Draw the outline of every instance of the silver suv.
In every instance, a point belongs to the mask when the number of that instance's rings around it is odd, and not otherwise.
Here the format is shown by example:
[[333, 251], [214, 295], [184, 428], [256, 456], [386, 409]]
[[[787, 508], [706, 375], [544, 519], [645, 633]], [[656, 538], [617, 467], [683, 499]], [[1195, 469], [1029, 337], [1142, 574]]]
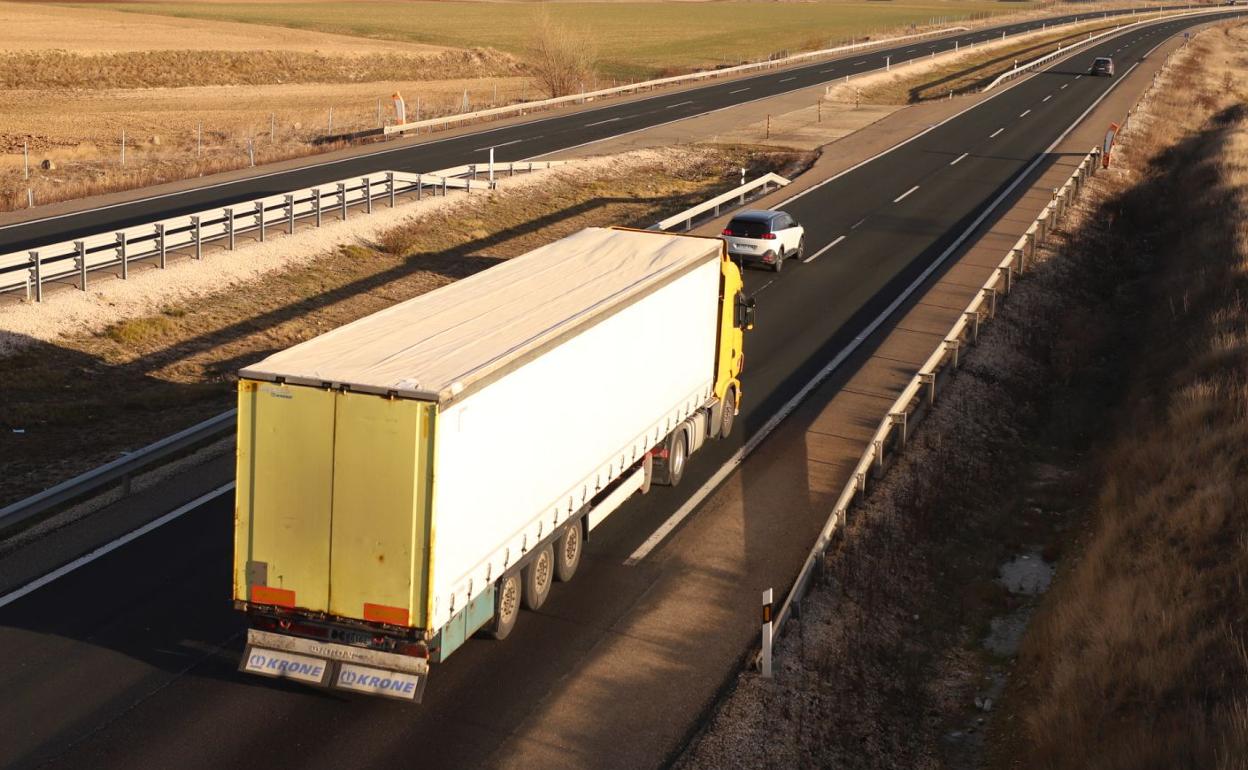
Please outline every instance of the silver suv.
[[1114, 76], [1114, 63], [1112, 59], [1108, 57], [1098, 57], [1094, 59], [1088, 74], [1095, 76]]

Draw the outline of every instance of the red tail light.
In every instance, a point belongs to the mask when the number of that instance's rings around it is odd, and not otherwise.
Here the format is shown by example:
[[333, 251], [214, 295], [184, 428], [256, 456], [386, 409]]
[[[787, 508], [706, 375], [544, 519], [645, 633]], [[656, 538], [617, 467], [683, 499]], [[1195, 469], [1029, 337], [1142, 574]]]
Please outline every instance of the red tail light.
[[775, 233], [769, 232], [762, 235], [762, 239], [768, 240], [772, 240], [776, 239]]
[[721, 235], [728, 236], [733, 236], [733, 232], [730, 228], [726, 228], [722, 230]]

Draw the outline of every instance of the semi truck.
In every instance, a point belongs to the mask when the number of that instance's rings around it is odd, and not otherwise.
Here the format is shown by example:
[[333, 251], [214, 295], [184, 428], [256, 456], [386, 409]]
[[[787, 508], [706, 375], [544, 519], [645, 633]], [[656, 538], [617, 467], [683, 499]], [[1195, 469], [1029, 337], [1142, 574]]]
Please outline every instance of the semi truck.
[[233, 606], [247, 615], [248, 631], [240, 671], [318, 686], [420, 702], [432, 663], [442, 662], [474, 634], [502, 639], [512, 631], [523, 608], [541, 608], [555, 583], [573, 579], [589, 535], [632, 495], [681, 481], [688, 457], [709, 439], [729, 436], [741, 403], [744, 331], [753, 326], [754, 305], [721, 239], [619, 228], [590, 228], [272, 355], [239, 372]]

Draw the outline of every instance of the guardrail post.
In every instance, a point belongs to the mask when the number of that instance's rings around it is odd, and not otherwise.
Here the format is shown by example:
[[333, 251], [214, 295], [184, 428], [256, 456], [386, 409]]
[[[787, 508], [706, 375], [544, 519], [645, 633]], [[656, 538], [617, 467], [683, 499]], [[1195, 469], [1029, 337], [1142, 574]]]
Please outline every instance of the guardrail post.
[[255, 205], [255, 215], [259, 232], [259, 241], [264, 242], [266, 238], [265, 216], [264, 205], [262, 201], [257, 201]]
[[472, 163], [470, 167], [471, 175], [471, 180], [476, 182], [477, 176], [477, 165]]
[[126, 240], [124, 232], [116, 232], [117, 246], [117, 254], [121, 261], [122, 275], [123, 280], [128, 279], [128, 259], [126, 245]]
[[442, 196], [445, 197], [447, 194], [447, 177], [441, 177]]
[[773, 621], [773, 589], [769, 588], [762, 595], [762, 631], [760, 664], [761, 676], [768, 679], [772, 678], [772, 667], [774, 632]]
[[75, 261], [79, 272], [80, 280], [80, 289], [85, 292], [87, 289], [87, 270], [86, 249], [84, 241], [74, 241], [76, 254]]
[[166, 235], [165, 234], [166, 225], [159, 222], [156, 226], [156, 236], [159, 258], [159, 266], [162, 270], [166, 268], [167, 260]]
[[223, 209], [223, 214], [226, 227], [227, 240], [228, 250], [235, 250], [235, 228], [234, 217], [232, 208], [227, 207]]
[[373, 207], [371, 187], [371, 180], [368, 176], [361, 179], [362, 185], [361, 187], [365, 203], [365, 209], [366, 213], [371, 214], [373, 211]]
[[904, 448], [908, 438], [907, 434], [908, 426], [907, 427], [908, 416], [906, 411], [900, 412], [893, 412], [889, 414], [889, 418], [893, 425], [897, 427], [899, 431], [899, 448]]
[[319, 188], [313, 189], [313, 200], [315, 216], [315, 225], [319, 228], [322, 223], [322, 210], [321, 193]]
[[423, 184], [422, 175], [418, 173], [416, 176], [416, 198], [418, 202], [422, 199], [423, 189]]
[[396, 195], [394, 173], [392, 172], [386, 172], [387, 186], [387, 192], [389, 203], [389, 207], [394, 208], [396, 204]]
[[[29, 257], [32, 265], [30, 273], [34, 289], [34, 302], [42, 302], [42, 281], [41, 262], [38, 250], [29, 251]], [[30, 298], [30, 294], [28, 289], [28, 301]]]
[[980, 320], [980, 316], [978, 312], [967, 311], [966, 316], [971, 323], [972, 331], [972, 336], [971, 341], [973, 345], [978, 342]]
[[202, 260], [202, 232], [200, 219], [200, 215], [193, 215], [189, 218], [191, 219], [195, 245], [195, 260]]
[[928, 386], [928, 405], [930, 406], [934, 404], [936, 392], [936, 376], [935, 372], [927, 373], [920, 372], [918, 376], [921, 382]]
[[1001, 274], [1004, 284], [1004, 294], [1009, 294], [1011, 289], [1012, 270], [1010, 266], [1005, 266], [997, 268]]
[[514, 176], [514, 162], [509, 162], [508, 176], [510, 177]]
[[337, 185], [338, 192], [340, 200], [341, 214], [341, 221], [345, 221], [347, 218], [347, 208], [348, 210], [346, 183], [340, 182]]
[[295, 231], [295, 202], [293, 193], [285, 195], [285, 204], [288, 229], [288, 235], [293, 235]]
[[884, 468], [884, 444], [883, 440], [875, 440], [873, 443], [875, 451], [875, 473], [877, 479], [883, 474]]
[[944, 341], [946, 349], [951, 354], [951, 366], [956, 370], [959, 366], [959, 361], [960, 341], [957, 339], [948, 339]]
[[989, 300], [989, 318], [995, 318], [996, 306], [997, 290], [990, 288], [985, 288], [983, 291]]

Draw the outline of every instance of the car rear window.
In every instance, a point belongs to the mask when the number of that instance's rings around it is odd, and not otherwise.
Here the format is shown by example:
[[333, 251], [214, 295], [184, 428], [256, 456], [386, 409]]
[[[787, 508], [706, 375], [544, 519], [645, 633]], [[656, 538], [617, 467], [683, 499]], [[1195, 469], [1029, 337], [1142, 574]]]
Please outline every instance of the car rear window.
[[731, 236], [750, 238], [759, 238], [769, 232], [769, 225], [765, 222], [742, 220], [734, 220], [729, 223], [728, 228]]

